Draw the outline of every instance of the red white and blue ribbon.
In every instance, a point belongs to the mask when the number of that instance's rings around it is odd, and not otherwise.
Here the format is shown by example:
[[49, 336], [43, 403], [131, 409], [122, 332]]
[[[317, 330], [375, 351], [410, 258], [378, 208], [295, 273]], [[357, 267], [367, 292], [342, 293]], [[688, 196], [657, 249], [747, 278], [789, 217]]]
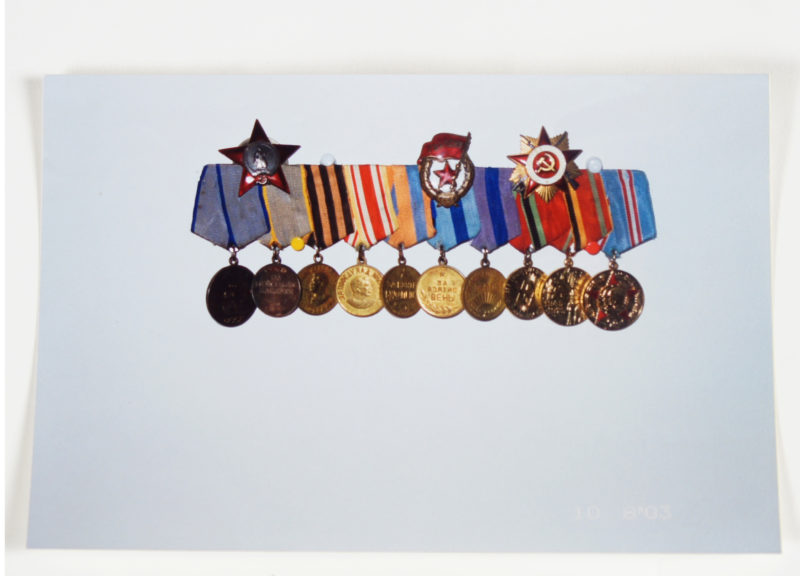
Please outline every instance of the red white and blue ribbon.
[[386, 238], [397, 229], [397, 218], [391, 198], [391, 183], [388, 179], [385, 166], [373, 165], [350, 165], [344, 167], [344, 174], [355, 227], [355, 231], [346, 237], [345, 241], [355, 248], [372, 246]]
[[602, 170], [600, 173], [610, 205], [613, 222], [613, 230], [601, 245], [603, 252], [610, 256], [620, 254], [656, 237], [656, 228], [648, 181], [644, 172], [637, 170]]

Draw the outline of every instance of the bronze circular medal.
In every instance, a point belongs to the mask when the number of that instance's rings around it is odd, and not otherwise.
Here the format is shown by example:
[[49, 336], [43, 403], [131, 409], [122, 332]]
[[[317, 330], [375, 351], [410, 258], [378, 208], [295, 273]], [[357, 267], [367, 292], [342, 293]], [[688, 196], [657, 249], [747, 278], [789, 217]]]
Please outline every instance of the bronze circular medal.
[[583, 305], [584, 311], [592, 323], [605, 330], [618, 330], [628, 327], [638, 319], [642, 312], [644, 304], [644, 292], [638, 281], [629, 273], [619, 270], [607, 270], [594, 276], [588, 284], [583, 295]]
[[252, 296], [259, 309], [266, 314], [273, 317], [284, 317], [295, 311], [299, 305], [301, 294], [301, 288], [300, 281], [296, 273], [289, 267], [281, 263], [273, 262], [263, 267], [255, 274], [252, 285]]
[[570, 326], [579, 324], [586, 319], [582, 306], [582, 300], [584, 288], [591, 278], [584, 270], [575, 267], [569, 266], [557, 270], [548, 277], [544, 285], [541, 300], [544, 313], [552, 320], [561, 326]]
[[251, 295], [251, 286], [254, 274], [246, 267], [239, 265], [231, 265], [219, 270], [211, 280], [207, 288], [206, 297], [207, 309], [214, 320], [225, 327], [233, 327], [241, 325], [251, 317], [255, 310], [256, 306]]
[[407, 318], [416, 314], [421, 308], [416, 296], [416, 289], [421, 274], [414, 268], [405, 264], [401, 264], [387, 271], [383, 278], [381, 285], [381, 293], [386, 310], [396, 317]]
[[462, 297], [466, 311], [473, 317], [479, 320], [486, 321], [497, 318], [505, 308], [504, 296], [506, 280], [502, 273], [495, 269], [484, 265], [470, 273], [463, 282]]
[[317, 262], [307, 266], [298, 273], [301, 285], [301, 297], [299, 305], [300, 309], [311, 315], [322, 315], [333, 309], [337, 303], [336, 294], [336, 285], [339, 276], [335, 269], [321, 262]]
[[533, 266], [526, 266], [513, 271], [507, 279], [504, 296], [505, 304], [509, 311], [515, 316], [526, 320], [535, 319], [543, 313], [541, 302], [542, 293], [547, 277], [543, 271]]
[[366, 264], [357, 264], [346, 269], [340, 274], [336, 286], [336, 295], [338, 303], [350, 314], [361, 317], [371, 316], [379, 311], [384, 306], [381, 297], [381, 285], [382, 275], [379, 270]]
[[427, 270], [421, 275], [417, 285], [416, 295], [420, 305], [428, 314], [438, 318], [450, 318], [460, 313], [464, 307], [462, 297], [464, 278], [459, 271], [445, 264], [441, 264]]

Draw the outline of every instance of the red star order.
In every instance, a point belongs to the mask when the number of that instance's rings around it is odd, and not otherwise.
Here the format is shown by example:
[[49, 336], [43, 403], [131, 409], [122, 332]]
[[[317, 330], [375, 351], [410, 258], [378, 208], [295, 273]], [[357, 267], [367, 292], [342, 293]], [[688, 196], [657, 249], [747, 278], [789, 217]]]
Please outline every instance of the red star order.
[[300, 145], [286, 145], [274, 144], [270, 141], [258, 120], [256, 120], [249, 141], [240, 146], [218, 150], [218, 151], [243, 168], [239, 191], [240, 197], [257, 184], [269, 184], [289, 193], [289, 188], [281, 167], [272, 174], [262, 174], [257, 176], [250, 173], [245, 165], [244, 156], [246, 148], [253, 143], [264, 142], [276, 150], [280, 159], [280, 165], [284, 164], [289, 157], [299, 149]]

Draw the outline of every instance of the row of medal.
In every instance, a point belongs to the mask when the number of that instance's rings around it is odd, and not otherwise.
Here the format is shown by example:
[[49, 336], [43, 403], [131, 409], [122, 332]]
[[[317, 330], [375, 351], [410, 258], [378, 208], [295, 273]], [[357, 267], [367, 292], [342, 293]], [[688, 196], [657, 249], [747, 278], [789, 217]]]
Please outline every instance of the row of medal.
[[420, 274], [414, 267], [408, 265], [401, 249], [397, 265], [384, 274], [367, 264], [363, 249], [359, 250], [358, 262], [340, 273], [324, 262], [318, 249], [312, 263], [296, 273], [281, 261], [279, 248], [274, 247], [272, 261], [254, 273], [239, 263], [234, 250], [228, 265], [212, 278], [207, 290], [206, 303], [211, 316], [220, 324], [233, 327], [243, 324], [254, 314], [256, 307], [270, 317], [285, 317], [299, 309], [310, 315], [323, 315], [338, 305], [356, 317], [372, 316], [384, 308], [395, 317], [406, 318], [413, 316], [421, 309], [436, 318], [451, 318], [464, 310], [475, 319], [487, 321], [497, 318], [506, 309], [517, 318], [531, 320], [543, 314], [559, 325], [572, 326], [587, 320], [604, 330], [616, 330], [628, 327], [642, 314], [645, 293], [632, 275], [619, 269], [615, 257], [610, 260], [609, 269], [593, 276], [574, 266], [571, 258], [567, 256], [564, 267], [548, 275], [532, 264], [532, 249], [526, 253], [523, 266], [506, 277], [490, 265], [486, 249], [480, 267], [464, 277], [456, 268], [449, 266], [443, 249], [437, 265]]
[[[538, 138], [521, 135], [520, 154], [508, 156], [514, 168], [475, 167], [468, 154], [472, 135], [438, 134], [423, 145], [416, 165], [290, 165], [285, 162], [300, 146], [273, 144], [257, 120], [249, 140], [236, 147], [219, 151], [235, 163], [206, 165], [200, 177], [193, 211], [192, 232], [232, 252], [229, 265], [218, 272], [208, 286], [206, 301], [211, 317], [224, 326], [238, 326], [251, 317], [256, 308], [273, 317], [287, 316], [298, 308], [311, 315], [325, 314], [338, 304], [354, 316], [371, 316], [384, 307], [396, 317], [411, 317], [421, 309], [435, 317], [450, 318], [465, 310], [480, 321], [498, 317], [506, 308], [518, 318], [531, 319], [544, 314], [560, 325], [571, 326], [589, 320], [604, 329], [614, 330], [630, 326], [641, 314], [644, 298], [640, 284], [630, 275], [617, 269], [616, 257], [656, 236], [647, 180], [642, 171], [604, 170], [598, 159], [581, 171], [573, 161], [582, 151], [570, 149], [567, 132], [551, 137], [543, 127]], [[471, 239], [471, 245], [485, 252], [481, 267], [465, 277], [447, 264], [446, 251]], [[425, 240], [440, 251], [439, 264], [421, 274], [406, 264], [402, 250]], [[358, 251], [358, 263], [339, 274], [323, 262], [321, 252], [342, 239]], [[508, 243], [525, 254], [524, 266], [507, 277], [489, 265], [488, 253]], [[273, 250], [273, 261], [255, 274], [238, 263], [238, 251], [256, 239]], [[384, 274], [366, 263], [365, 250], [383, 240], [400, 250], [399, 264]], [[531, 264], [532, 253], [549, 245], [568, 255], [564, 267], [547, 276]], [[610, 259], [610, 269], [594, 277], [573, 266], [571, 256], [582, 250], [594, 254], [602, 250]], [[280, 261], [280, 250], [290, 245], [300, 251], [306, 244], [316, 248], [315, 263], [296, 273]]]

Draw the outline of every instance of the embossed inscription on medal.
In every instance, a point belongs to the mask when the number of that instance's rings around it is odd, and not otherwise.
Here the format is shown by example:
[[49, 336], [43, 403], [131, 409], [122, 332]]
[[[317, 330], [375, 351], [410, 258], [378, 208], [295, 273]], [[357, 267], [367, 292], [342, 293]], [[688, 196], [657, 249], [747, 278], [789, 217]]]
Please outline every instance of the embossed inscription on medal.
[[463, 301], [461, 296], [464, 282], [464, 277], [454, 268], [444, 265], [440, 265], [426, 271], [420, 278], [417, 288], [417, 299], [424, 310], [435, 317], [444, 318], [455, 316], [463, 310]]
[[420, 274], [415, 268], [403, 264], [390, 269], [383, 277], [381, 289], [384, 305], [389, 312], [397, 317], [406, 318], [411, 317], [419, 311], [420, 306], [416, 296], [416, 292]]
[[373, 315], [379, 311], [383, 306], [381, 295], [381, 285], [382, 275], [379, 270], [365, 264], [359, 264], [344, 270], [337, 281], [336, 290], [337, 301], [348, 313], [361, 317]]
[[272, 263], [258, 270], [253, 281], [252, 292], [253, 297], [259, 309], [266, 314], [275, 317], [282, 317], [290, 314], [299, 306], [301, 291], [300, 280], [291, 268], [279, 263]]
[[439, 279], [436, 284], [431, 286], [426, 290], [427, 298], [430, 302], [436, 302], [450, 304], [455, 303], [458, 297], [459, 287], [449, 284], [447, 280]]

